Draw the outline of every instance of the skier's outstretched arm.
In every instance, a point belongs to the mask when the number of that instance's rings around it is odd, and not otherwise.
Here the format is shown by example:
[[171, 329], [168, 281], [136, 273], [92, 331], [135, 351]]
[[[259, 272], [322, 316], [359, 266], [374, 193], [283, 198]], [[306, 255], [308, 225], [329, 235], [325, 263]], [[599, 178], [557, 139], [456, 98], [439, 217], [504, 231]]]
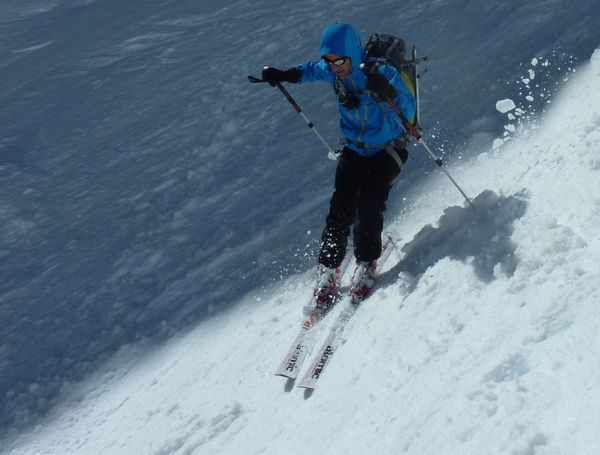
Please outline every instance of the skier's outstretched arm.
[[333, 78], [332, 73], [322, 59], [307, 62], [301, 65], [289, 68], [285, 70], [268, 66], [263, 69], [262, 74], [262, 79], [274, 85], [277, 83], [287, 82], [292, 83], [300, 83], [320, 81], [325, 81], [332, 82]]

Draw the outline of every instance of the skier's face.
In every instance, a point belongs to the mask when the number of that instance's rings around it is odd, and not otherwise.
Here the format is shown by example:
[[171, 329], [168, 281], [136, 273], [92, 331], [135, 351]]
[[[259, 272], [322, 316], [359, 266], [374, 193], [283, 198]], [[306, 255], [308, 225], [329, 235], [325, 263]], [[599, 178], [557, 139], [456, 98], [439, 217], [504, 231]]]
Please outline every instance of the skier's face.
[[341, 79], [345, 79], [349, 75], [351, 66], [351, 61], [350, 57], [346, 57], [340, 56], [333, 54], [327, 54], [323, 56], [323, 57], [330, 67], [333, 72]]

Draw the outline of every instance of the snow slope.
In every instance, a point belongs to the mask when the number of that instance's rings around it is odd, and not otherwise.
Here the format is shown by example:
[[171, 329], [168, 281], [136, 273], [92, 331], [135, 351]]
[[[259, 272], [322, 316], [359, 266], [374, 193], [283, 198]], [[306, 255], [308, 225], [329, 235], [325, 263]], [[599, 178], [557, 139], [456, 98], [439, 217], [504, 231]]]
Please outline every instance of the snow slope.
[[318, 390], [307, 399], [299, 389], [290, 389], [272, 372], [294, 336], [312, 278], [308, 272], [246, 296], [234, 309], [214, 316], [143, 356], [141, 347], [125, 348], [94, 377], [84, 382], [35, 429], [23, 435], [7, 450], [8, 454], [287, 454], [323, 453], [332, 454], [396, 453], [419, 454], [600, 454], [599, 328], [597, 305], [600, 294], [600, 242], [597, 229], [600, 222], [600, 53], [597, 49], [589, 63], [579, 68], [544, 117], [498, 148], [482, 150], [455, 170], [455, 176], [475, 198], [476, 212], [467, 207], [442, 175], [428, 180], [408, 195], [412, 202], [389, 227], [406, 244], [381, 277], [379, 288], [360, 308], [347, 329], [346, 340], [320, 382]]
[[[334, 173], [319, 143], [275, 89], [250, 85], [245, 78], [267, 64], [287, 66], [317, 57], [319, 35], [324, 25], [335, 20], [353, 22], [364, 38], [374, 31], [398, 34], [431, 58], [423, 83], [423, 119], [432, 144], [452, 157], [465, 156], [502, 134], [505, 121], [493, 108], [499, 98], [529, 96], [521, 80], [533, 56], [552, 60], [546, 80], [540, 70], [534, 83], [552, 90], [572, 62], [587, 58], [599, 43], [600, 2], [589, 0], [532, 0], [523, 2], [487, 0], [412, 2], [347, 0], [332, 2], [309, 0], [300, 4], [270, 0], [192, 0], [2, 0], [0, 8], [0, 315], [0, 435], [35, 425], [72, 384], [94, 375], [96, 368], [124, 346], [139, 343], [151, 350], [182, 330], [193, 328], [207, 316], [236, 305], [241, 297], [255, 288], [313, 267]], [[337, 142], [337, 116], [330, 87], [317, 84], [289, 89], [331, 144]], [[395, 194], [401, 194], [435, 167], [417, 151]], [[397, 196], [390, 201], [390, 216], [415, 201]], [[432, 220], [439, 218], [440, 206], [430, 214]], [[545, 101], [537, 97], [532, 104], [539, 108]]]
[[[313, 267], [335, 166], [277, 90], [248, 84], [246, 74], [256, 74], [265, 63], [285, 66], [316, 57], [320, 29], [336, 19], [355, 23], [364, 38], [374, 30], [400, 34], [431, 58], [423, 84], [424, 123], [433, 146], [444, 151], [446, 158], [466, 157], [505, 132], [513, 134], [493, 106], [500, 98], [513, 97], [521, 107], [539, 108], [546, 100], [537, 96], [521, 105], [520, 99], [530, 96], [524, 80], [532, 58], [550, 59], [552, 65], [536, 68], [531, 91], [538, 85], [552, 91], [572, 63], [587, 59], [598, 44], [600, 5], [596, 0], [534, 0], [509, 3], [492, 0], [409, 2], [309, 1], [293, 5], [272, 0], [3, 0], [0, 8], [0, 437], [35, 425], [76, 382], [94, 375], [96, 368], [123, 347], [139, 343], [149, 351], [175, 334], [196, 327], [207, 316], [235, 306], [248, 291]], [[338, 125], [330, 88], [322, 85], [289, 88], [329, 142], [336, 143]], [[435, 168], [420, 152], [416, 152], [390, 203], [390, 216], [415, 201], [399, 197]]]

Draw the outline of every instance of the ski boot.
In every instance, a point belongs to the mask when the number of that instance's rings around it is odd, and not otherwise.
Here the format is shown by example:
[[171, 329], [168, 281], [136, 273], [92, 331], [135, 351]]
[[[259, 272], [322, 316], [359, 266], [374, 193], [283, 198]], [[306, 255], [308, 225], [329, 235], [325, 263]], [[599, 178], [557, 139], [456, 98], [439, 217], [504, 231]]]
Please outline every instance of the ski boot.
[[304, 329], [309, 329], [317, 322], [324, 317], [334, 305], [337, 294], [337, 287], [340, 276], [340, 267], [334, 268], [329, 268], [319, 263], [317, 270], [317, 283], [314, 290], [313, 297], [313, 301], [314, 307], [309, 310], [307, 317], [303, 325]]
[[353, 304], [358, 304], [369, 294], [375, 283], [377, 262], [375, 259], [371, 261], [358, 261], [352, 279], [350, 289], [350, 293]]

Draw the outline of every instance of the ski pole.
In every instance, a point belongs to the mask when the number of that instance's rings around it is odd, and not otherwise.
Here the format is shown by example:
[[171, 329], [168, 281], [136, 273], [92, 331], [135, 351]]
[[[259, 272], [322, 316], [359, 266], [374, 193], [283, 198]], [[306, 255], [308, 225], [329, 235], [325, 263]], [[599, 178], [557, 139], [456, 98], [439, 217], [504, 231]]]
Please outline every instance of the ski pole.
[[[321, 141], [328, 151], [328, 157], [333, 160], [337, 160], [337, 154], [329, 145], [319, 132], [315, 126], [304, 113], [300, 107], [285, 88], [284, 88], [282, 84], [278, 82], [275, 85], [282, 93], [294, 108], [299, 115], [303, 118], [307, 125], [317, 136]], [[262, 79], [257, 78], [253, 76], [248, 76], [249, 81], [252, 83], [262, 83], [269, 82]]]
[[[429, 155], [455, 186], [468, 203], [475, 209], [473, 202], [469, 198], [443, 165], [442, 159], [434, 154], [422, 138], [422, 136], [416, 127], [410, 123], [395, 102], [390, 98], [388, 98], [384, 101], [389, 104], [397, 115], [400, 117], [401, 121], [400, 126], [417, 140], [424, 148]], [[377, 63], [369, 68], [364, 62], [360, 66], [361, 69], [367, 76], [371, 73], [377, 73]]]
[[402, 127], [418, 141], [424, 148], [429, 155], [455, 186], [468, 203], [474, 208], [475, 208], [473, 203], [443, 165], [443, 160], [434, 154], [426, 143], [422, 138], [422, 136], [418, 130], [408, 120], [394, 101], [390, 98], [386, 99], [386, 101], [399, 116], [402, 121]]

